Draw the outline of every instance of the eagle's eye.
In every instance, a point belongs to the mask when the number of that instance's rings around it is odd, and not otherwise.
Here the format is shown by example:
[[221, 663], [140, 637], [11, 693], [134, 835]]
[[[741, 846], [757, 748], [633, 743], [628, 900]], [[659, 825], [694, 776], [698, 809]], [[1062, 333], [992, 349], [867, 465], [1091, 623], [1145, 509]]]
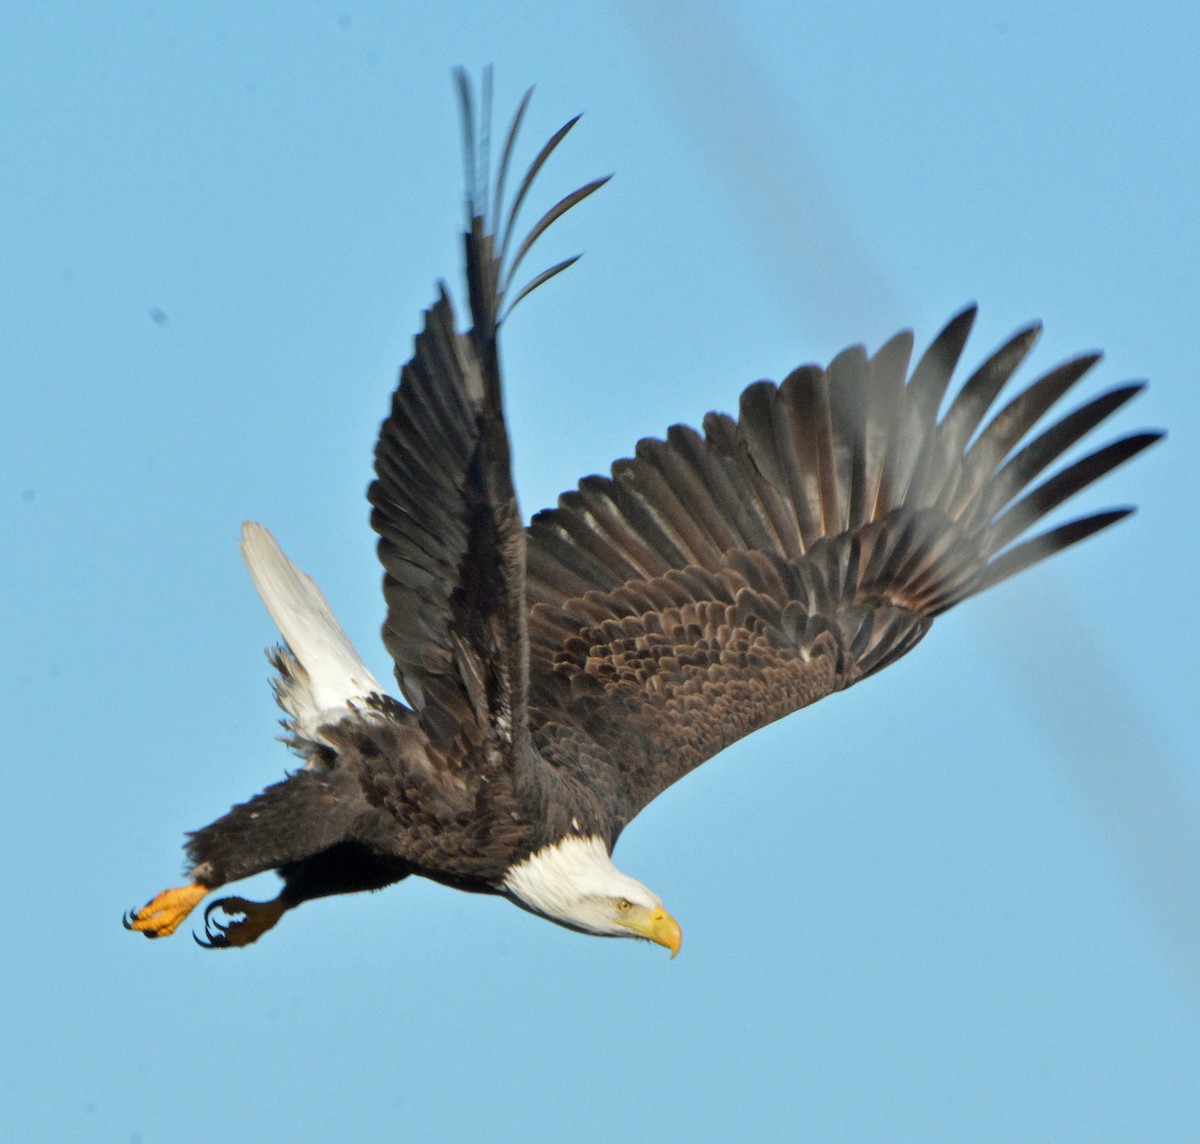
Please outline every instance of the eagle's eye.
[[632, 902], [625, 898], [619, 898], [615, 900], [616, 911], [621, 914], [625, 914], [632, 910], [633, 906]]

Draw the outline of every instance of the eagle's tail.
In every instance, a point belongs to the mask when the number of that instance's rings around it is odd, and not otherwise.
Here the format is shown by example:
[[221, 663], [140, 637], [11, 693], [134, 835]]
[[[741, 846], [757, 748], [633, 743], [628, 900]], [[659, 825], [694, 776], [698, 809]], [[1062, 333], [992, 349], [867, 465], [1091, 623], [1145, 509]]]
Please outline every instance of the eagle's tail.
[[337, 721], [354, 708], [365, 706], [370, 696], [385, 694], [383, 689], [360, 658], [316, 583], [287, 557], [269, 531], [253, 521], [243, 525], [240, 547], [254, 585], [286, 643], [268, 653], [279, 674], [273, 683], [277, 701], [287, 717], [285, 723], [293, 746], [303, 753], [320, 740], [318, 728]]

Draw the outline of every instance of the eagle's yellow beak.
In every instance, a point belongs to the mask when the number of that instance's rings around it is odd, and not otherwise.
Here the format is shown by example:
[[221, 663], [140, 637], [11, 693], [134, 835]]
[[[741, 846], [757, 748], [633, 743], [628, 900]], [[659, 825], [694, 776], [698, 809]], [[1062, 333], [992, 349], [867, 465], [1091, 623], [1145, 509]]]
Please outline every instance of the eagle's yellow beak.
[[679, 924], [670, 914], [661, 907], [650, 909], [642, 907], [635, 907], [620, 921], [635, 934], [661, 945], [670, 950], [673, 959], [678, 953], [682, 943], [682, 934]]

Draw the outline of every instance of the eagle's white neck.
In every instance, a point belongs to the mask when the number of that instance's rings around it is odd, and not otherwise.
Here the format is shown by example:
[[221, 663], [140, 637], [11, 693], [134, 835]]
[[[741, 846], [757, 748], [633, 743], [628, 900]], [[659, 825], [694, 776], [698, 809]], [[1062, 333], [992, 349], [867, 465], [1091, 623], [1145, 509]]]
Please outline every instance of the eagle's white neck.
[[555, 844], [544, 847], [520, 863], [510, 868], [505, 877], [504, 887], [525, 904], [541, 913], [558, 917], [581, 893], [600, 892], [613, 875], [622, 876], [612, 862], [605, 844], [595, 836], [569, 836]]
[[604, 842], [596, 836], [569, 836], [556, 843], [545, 847], [508, 870], [503, 887], [529, 909], [551, 919], [597, 933], [613, 932], [608, 908], [613, 899], [624, 898], [648, 908], [661, 905], [659, 898], [644, 886], [615, 867]]

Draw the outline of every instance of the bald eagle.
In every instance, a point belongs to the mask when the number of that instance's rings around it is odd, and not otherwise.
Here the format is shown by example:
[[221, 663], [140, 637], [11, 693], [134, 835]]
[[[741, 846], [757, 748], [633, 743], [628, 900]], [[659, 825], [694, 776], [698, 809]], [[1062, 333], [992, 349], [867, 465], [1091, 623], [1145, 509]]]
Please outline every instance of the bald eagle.
[[539, 170], [577, 120], [551, 136], [506, 204], [504, 186], [529, 94], [518, 105], [491, 184], [487, 172], [487, 123], [460, 71], [467, 177], [466, 281], [471, 328], [461, 334], [445, 287], [427, 312], [379, 435], [370, 498], [387, 611], [382, 633], [404, 701], [389, 696], [360, 659], [317, 586], [257, 523], [245, 525], [240, 546], [255, 586], [285, 641], [270, 653], [287, 739], [305, 765], [188, 838], [189, 880], [125, 916], [126, 927], [152, 938], [169, 935], [210, 891], [269, 869], [282, 875], [283, 891], [266, 903], [225, 895], [207, 906], [200, 943], [212, 949], [248, 945], [306, 900], [383, 887], [415, 874], [463, 890], [500, 895], [551, 921], [589, 934], [648, 939], [678, 953], [682, 930], [654, 892], [613, 865], [612, 847], [635, 814], [675, 781], [751, 731], [876, 673], [915, 647], [941, 612], [1123, 518], [1131, 509], [1104, 510], [1025, 537], [1048, 512], [1162, 436], [1148, 431], [1120, 438], [1030, 486], [1072, 446], [1141, 390], [1140, 383], [1112, 388], [1035, 433], [1035, 427], [1100, 357], [1076, 356], [1034, 381], [985, 419], [1038, 335], [1037, 324], [1018, 331], [943, 402], [975, 316], [971, 307], [956, 315], [912, 366], [913, 335], [901, 332], [871, 356], [860, 346], [743, 391], [737, 418], [710, 412], [700, 432], [678, 425], [613, 465], [611, 476], [588, 476], [524, 527], [513, 486], [502, 402], [498, 330], [514, 304], [575, 260], [557, 263], [514, 292], [516, 274], [535, 239], [606, 180], [594, 180], [558, 201], [515, 247], [516, 217]]

